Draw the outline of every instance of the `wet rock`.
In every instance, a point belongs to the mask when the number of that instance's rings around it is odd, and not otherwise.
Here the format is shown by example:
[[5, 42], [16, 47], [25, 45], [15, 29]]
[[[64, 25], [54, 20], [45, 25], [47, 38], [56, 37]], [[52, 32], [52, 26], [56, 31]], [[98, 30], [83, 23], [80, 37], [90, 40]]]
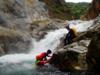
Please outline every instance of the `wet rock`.
[[100, 14], [94, 21], [93, 25], [90, 27], [91, 30], [95, 32], [98, 32], [100, 28]]
[[52, 59], [51, 57], [51, 62], [50, 63], [55, 66], [57, 67], [62, 71], [82, 71], [87, 70], [86, 57], [87, 47], [90, 41], [91, 40], [82, 40], [78, 42], [76, 42], [74, 43], [66, 46], [62, 48], [55, 51], [55, 54], [54, 52]]
[[[60, 54], [60, 52], [56, 54], [53, 54], [53, 56], [51, 60], [51, 62], [54, 62], [50, 64], [52, 64], [57, 67], [62, 71], [71, 71], [75, 69], [73, 68], [72, 63], [73, 63], [77, 62], [77, 58], [78, 54], [76, 52], [70, 51], [65, 52], [67, 51], [63, 52], [61, 52]], [[66, 54], [65, 55], [65, 53], [66, 53]], [[75, 58], [75, 56], [76, 56], [76, 57]], [[63, 59], [62, 60], [62, 58], [63, 58]]]
[[100, 68], [100, 31], [97, 35], [97, 36], [94, 37], [91, 41], [88, 47], [87, 58], [86, 58], [88, 65], [88, 70], [92, 72], [99, 73], [100, 75], [100, 70], [99, 72]]
[[0, 16], [0, 24], [4, 24], [5, 23], [4, 19]]
[[90, 27], [89, 28], [87, 32], [85, 32], [85, 34], [81, 37], [84, 37], [84, 35], [86, 39], [86, 37], [91, 39], [96, 36], [97, 36], [100, 31], [100, 14], [94, 21], [93, 25]]
[[45, 21], [41, 21], [34, 23], [31, 24], [29, 28], [30, 33], [32, 37], [38, 39], [36, 40], [41, 40], [43, 37], [44, 39], [44, 37], [47, 33], [47, 32], [55, 30], [62, 28], [64, 28], [63, 21], [61, 20], [57, 21], [59, 20], [49, 20]]
[[0, 55], [8, 54], [17, 53], [25, 53], [29, 52], [31, 45], [31, 38], [30, 35], [29, 37], [27, 33], [23, 33], [18, 31], [10, 30], [6, 28], [0, 27]]

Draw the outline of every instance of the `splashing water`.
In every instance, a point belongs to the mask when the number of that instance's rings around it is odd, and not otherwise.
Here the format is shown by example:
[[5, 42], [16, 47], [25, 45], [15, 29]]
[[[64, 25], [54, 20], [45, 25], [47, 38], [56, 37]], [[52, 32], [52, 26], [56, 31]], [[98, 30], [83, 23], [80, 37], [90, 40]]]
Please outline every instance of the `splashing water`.
[[[65, 34], [69, 33], [68, 32], [68, 30], [64, 29], [60, 29], [58, 30], [57, 30], [49, 32], [48, 33], [45, 37], [45, 38], [39, 41], [38, 42], [34, 41], [34, 49], [33, 50], [35, 51], [32, 52], [31, 53], [35, 52], [34, 53], [34, 55], [35, 55], [44, 51], [45, 52], [49, 49], [51, 49], [53, 52], [54, 50], [60, 43], [60, 37], [61, 39], [64, 35]], [[75, 29], [76, 27], [77, 32], [82, 32], [87, 31], [89, 27], [93, 24], [93, 23], [92, 19], [91, 21], [84, 21], [79, 20], [75, 21], [69, 21], [70, 25], [70, 28], [74, 27]]]
[[61, 39], [64, 35], [64, 34], [68, 33], [68, 30], [66, 29], [60, 29], [58, 30], [57, 30], [49, 32], [48, 33], [43, 40], [38, 41], [40, 42], [35, 42], [34, 45], [34, 51], [32, 52], [36, 53], [36, 54], [44, 51], [44, 52], [48, 50], [49, 49], [51, 49], [53, 51], [60, 43], [60, 37]]
[[[32, 38], [33, 44], [34, 45], [32, 51], [28, 54], [13, 54], [7, 55], [0, 57], [0, 75], [48, 75], [46, 74], [51, 75], [51, 71], [53, 73], [55, 73], [55, 71], [59, 71], [57, 69], [55, 70], [56, 69], [49, 67], [51, 68], [47, 68], [47, 67], [41, 70], [40, 69], [36, 69], [34, 62], [35, 55], [41, 52], [43, 52], [47, 50], [47, 49], [51, 49], [52, 51], [60, 44], [60, 40], [68, 31], [65, 29], [59, 29], [54, 31], [48, 32], [48, 33], [45, 37], [45, 38], [39, 41], [38, 42], [33, 39]], [[70, 22], [70, 27], [71, 27], [75, 26], [78, 32], [82, 32], [87, 30], [89, 26], [90, 27], [92, 25], [93, 21], [73, 21], [71, 22], [70, 20], [69, 24]], [[61, 75], [62, 72], [61, 72], [59, 73], [57, 74], [60, 75]]]
[[83, 21], [80, 20], [76, 21], [71, 21], [71, 24], [69, 21], [70, 25], [70, 28], [75, 27], [78, 33], [79, 32], [83, 32], [88, 30], [90, 26], [91, 27], [92, 26], [94, 21], [93, 20], [87, 21]]
[[87, 31], [90, 26], [92, 26], [93, 22], [93, 20], [89, 20], [91, 21], [73, 21], [73, 24], [71, 24], [71, 27], [74, 27], [72, 26], [76, 27], [77, 31], [78, 32], [82, 32]]
[[45, 38], [41, 40], [38, 42], [34, 41], [34, 38], [33, 41], [34, 49], [31, 50], [33, 51], [28, 54], [11, 54], [0, 57], [0, 64], [2, 61], [2, 63], [6, 62], [7, 63], [20, 63], [24, 61], [27, 61], [32, 60], [36, 57], [34, 56], [37, 55], [39, 53], [44, 52], [48, 49], [54, 50], [60, 43], [60, 38], [64, 36], [64, 33], [65, 35], [68, 31], [65, 29], [61, 29], [57, 30], [49, 32], [48, 33], [45, 37]]

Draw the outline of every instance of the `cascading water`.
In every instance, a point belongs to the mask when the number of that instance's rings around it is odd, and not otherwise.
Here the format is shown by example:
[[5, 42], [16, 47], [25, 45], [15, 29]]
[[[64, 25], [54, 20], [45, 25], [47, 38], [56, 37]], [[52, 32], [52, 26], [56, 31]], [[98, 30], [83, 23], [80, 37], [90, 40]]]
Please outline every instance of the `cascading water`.
[[[33, 39], [32, 38], [33, 42], [33, 46], [34, 44], [32, 51], [28, 54], [13, 54], [7, 55], [0, 57], [0, 75], [52, 75], [50, 74], [55, 75], [66, 75], [68, 74], [59, 71], [51, 66], [45, 66], [41, 68], [40, 67], [36, 67], [34, 63], [34, 59], [35, 55], [41, 52], [43, 52], [47, 50], [47, 49], [51, 49], [53, 52], [55, 48], [60, 44], [60, 40], [64, 35], [65, 34], [68, 32], [66, 29], [59, 29], [54, 31], [48, 32], [48, 33], [45, 37], [45, 38], [39, 41], [38, 42]], [[70, 27], [76, 26], [74, 27], [76, 27], [78, 32], [82, 32], [87, 30], [89, 26], [90, 27], [92, 25], [93, 21], [70, 21], [69, 24], [70, 22]]]
[[[60, 37], [61, 39], [64, 35], [65, 34], [68, 32], [66, 29], [61, 29], [57, 30], [49, 32], [48, 33], [45, 37], [45, 38], [37, 42], [33, 39], [32, 38], [33, 42], [33, 46], [34, 45], [31, 52], [28, 54], [13, 54], [7, 55], [0, 57], [0, 75], [18, 75], [16, 74], [20, 75], [24, 74], [25, 75], [31, 75], [29, 74], [33, 75], [37, 75], [36, 74], [40, 75], [40, 74], [42, 75], [46, 75], [51, 72], [55, 70], [56, 71], [53, 67], [53, 69], [49, 67], [43, 67], [41, 71], [40, 69], [41, 72], [37, 71], [37, 70], [34, 63], [34, 59], [35, 55], [36, 55], [41, 52], [45, 52], [47, 49], [51, 49], [53, 51], [60, 43]], [[44, 71], [48, 72], [47, 73], [45, 74], [43, 72], [42, 74], [40, 73]], [[39, 71], [39, 68], [38, 69]]]
[[64, 29], [61, 29], [57, 30], [49, 32], [48, 33], [43, 40], [38, 41], [40, 42], [35, 42], [34, 45], [34, 53], [37, 53], [35, 54], [43, 52], [44, 51], [45, 52], [49, 49], [51, 49], [53, 51], [60, 43], [60, 37], [61, 39], [64, 35], [64, 34], [68, 33], [68, 30]]

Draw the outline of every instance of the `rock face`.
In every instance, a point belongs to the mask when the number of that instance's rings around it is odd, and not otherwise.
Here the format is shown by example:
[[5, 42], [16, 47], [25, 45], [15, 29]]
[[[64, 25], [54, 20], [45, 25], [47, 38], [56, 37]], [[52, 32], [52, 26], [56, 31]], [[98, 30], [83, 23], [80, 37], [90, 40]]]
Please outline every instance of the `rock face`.
[[100, 58], [99, 60], [100, 56], [100, 33], [94, 38], [93, 38], [88, 48], [87, 59], [88, 67], [89, 71], [99, 73], [100, 74], [99, 70], [100, 68]]
[[90, 20], [95, 18], [99, 15], [100, 11], [100, 0], [93, 0], [91, 5], [86, 14], [82, 16], [81, 17], [82, 20]]
[[[1, 42], [0, 47], [1, 50], [0, 51], [1, 54], [14, 53], [18, 53], [23, 52], [23, 53], [28, 51], [29, 46], [30, 44], [31, 46], [30, 39], [31, 41], [30, 34], [33, 38], [37, 38], [35, 39], [39, 40], [44, 37], [44, 35], [48, 32], [46, 31], [57, 29], [63, 27], [60, 25], [64, 25], [59, 22], [54, 20], [50, 20], [48, 14], [48, 10], [45, 4], [45, 3], [40, 0], [5, 0], [7, 1], [3, 0], [0, 0], [0, 27], [4, 32], [4, 33], [8, 32], [4, 30], [8, 30], [9, 33], [7, 34], [12, 34], [12, 33], [17, 36], [15, 37], [14, 37], [10, 35], [10, 37], [8, 36], [1, 35], [0, 37], [3, 37], [7, 39], [4, 39], [0, 38]], [[18, 31], [19, 35], [16, 35], [16, 31], [17, 33]], [[26, 38], [27, 35], [28, 35], [30, 36]], [[6, 49], [2, 49], [6, 47], [7, 47]], [[11, 41], [12, 38], [12, 42], [8, 42]], [[29, 42], [29, 45], [26, 45], [28, 44]], [[4, 45], [5, 43], [6, 45], [6, 46]], [[3, 34], [2, 31], [1, 33]], [[13, 33], [14, 31], [15, 33]], [[3, 42], [4, 40], [4, 44]], [[12, 44], [13, 42], [13, 46]], [[25, 46], [24, 44], [25, 42]], [[22, 49], [21, 47], [22, 45]], [[25, 38], [27, 39], [24, 39]]]
[[[31, 41], [30, 43], [31, 39], [30, 35], [31, 33], [35, 34], [31, 31], [34, 31], [32, 30], [39, 27], [39, 26], [35, 24], [36, 21], [43, 21], [48, 20], [49, 16], [48, 15], [48, 11], [45, 7], [45, 4], [44, 3], [39, 1], [40, 0], [0, 0], [0, 55], [4, 54], [13, 53], [24, 53], [28, 52], [28, 51], [30, 47], [28, 46], [31, 46]], [[43, 36], [43, 33], [42, 33], [38, 36]], [[34, 27], [32, 28], [33, 25], [32, 24], [34, 23]]]
[[37, 0], [9, 0], [3, 1], [5, 0], [0, 0], [0, 25], [12, 28], [21, 29], [27, 29], [28, 23], [32, 23], [32, 22], [36, 21], [40, 20], [39, 21], [48, 19], [48, 12], [46, 8], [45, 10], [45, 5], [44, 3]]
[[86, 58], [88, 65], [88, 67], [89, 71], [96, 72], [94, 73], [99, 73], [100, 75], [100, 70], [99, 72], [100, 66], [100, 58], [99, 60], [100, 56], [100, 14], [95, 20], [94, 25], [95, 23], [94, 27], [94, 31], [93, 29], [94, 33], [92, 34], [95, 34], [88, 47], [87, 58]]
[[0, 55], [8, 54], [21, 53], [25, 53], [29, 52], [29, 50], [31, 46], [31, 37], [27, 36], [29, 35], [24, 35], [26, 34], [18, 31], [16, 31], [5, 28], [0, 27]]

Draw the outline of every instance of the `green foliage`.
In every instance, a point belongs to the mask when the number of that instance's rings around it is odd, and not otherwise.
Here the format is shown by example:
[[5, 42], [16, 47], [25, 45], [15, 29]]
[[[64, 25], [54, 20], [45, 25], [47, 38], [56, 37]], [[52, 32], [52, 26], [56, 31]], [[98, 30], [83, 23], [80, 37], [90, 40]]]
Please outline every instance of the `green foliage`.
[[54, 17], [62, 19], [68, 19], [72, 16], [68, 15], [71, 13], [70, 10], [67, 5], [51, 5], [50, 7], [49, 5], [49, 10], [51, 10], [53, 14]]
[[89, 5], [89, 3], [66, 3], [63, 5], [54, 4], [50, 6], [49, 5], [49, 10], [52, 11], [52, 15], [57, 18], [64, 19], [72, 19], [72, 15], [73, 16], [78, 19], [80, 18], [80, 16], [84, 14], [87, 9]]
[[83, 15], [86, 11], [89, 6], [89, 3], [66, 3], [66, 6], [67, 4], [70, 9], [73, 16], [79, 19], [81, 15]]

